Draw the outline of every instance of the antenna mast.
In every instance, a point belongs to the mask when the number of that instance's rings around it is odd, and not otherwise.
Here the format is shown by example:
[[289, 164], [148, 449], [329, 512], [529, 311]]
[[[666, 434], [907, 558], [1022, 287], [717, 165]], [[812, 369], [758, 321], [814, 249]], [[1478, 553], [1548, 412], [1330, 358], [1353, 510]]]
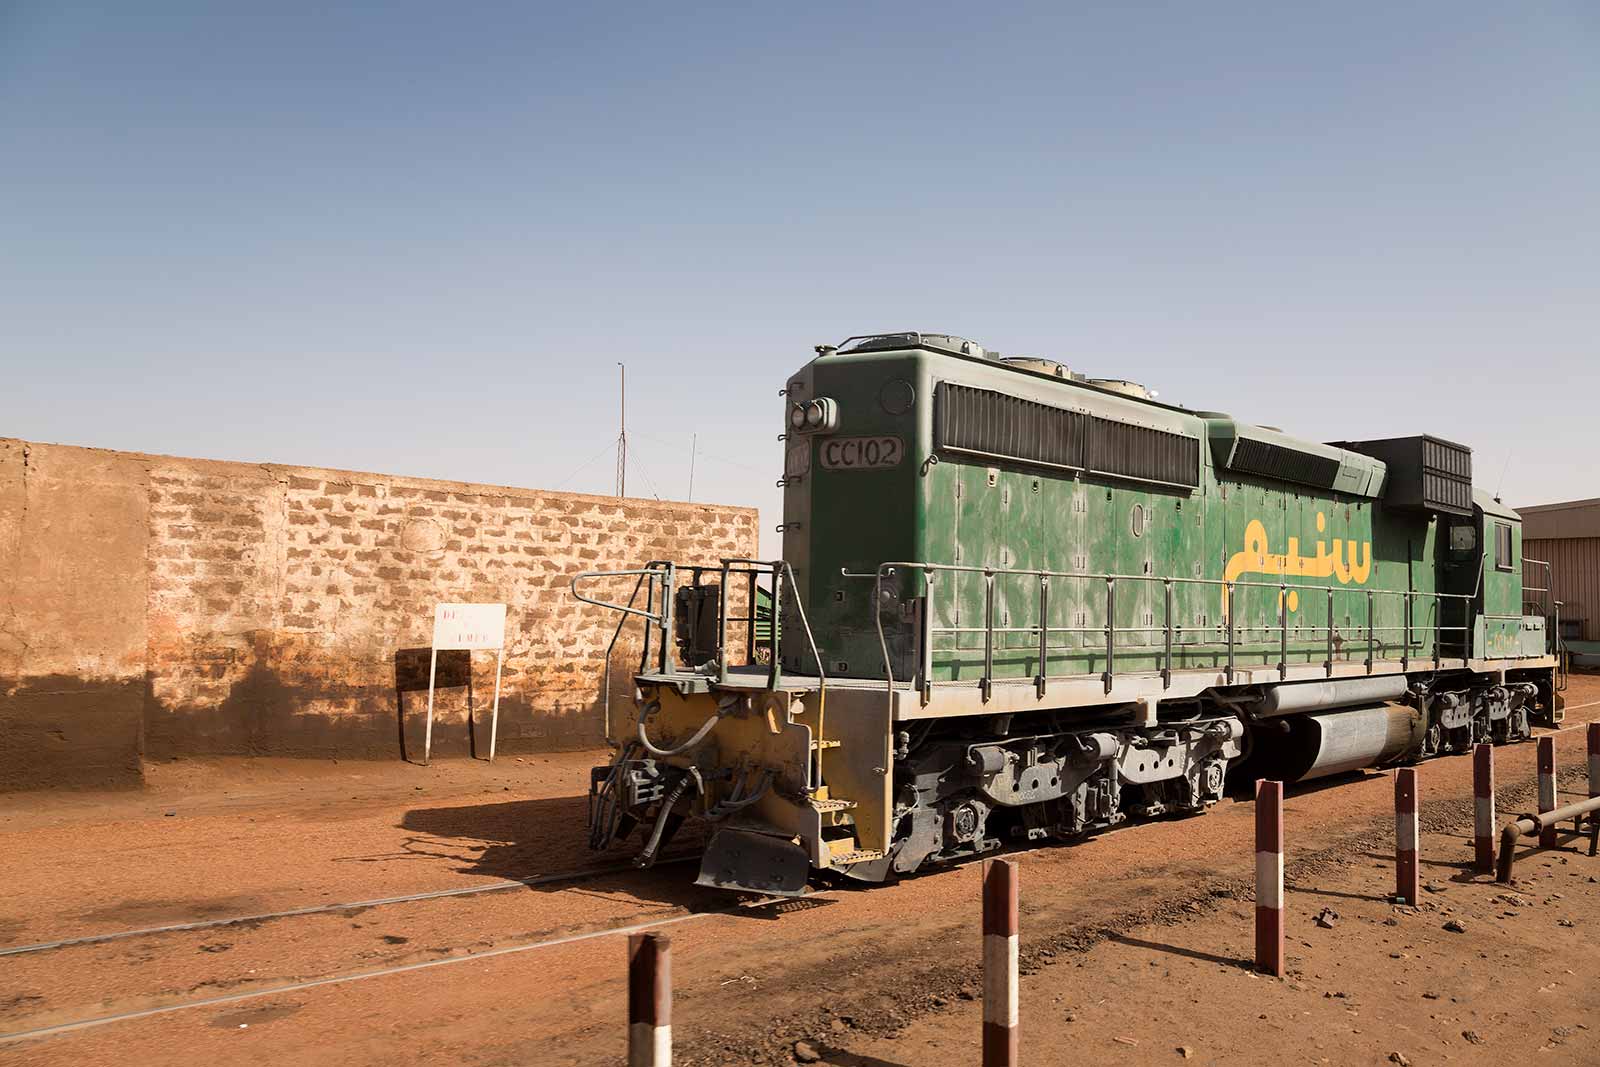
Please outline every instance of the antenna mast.
[[1514, 453], [1509, 449], [1494, 491], [1493, 498], [1497, 503], [1501, 502], [1501, 493], [1503, 486], [1504, 480]]
[[626, 425], [626, 371], [624, 363], [618, 362], [621, 380], [620, 415], [620, 428], [617, 447], [616, 491], [617, 497], [624, 497], [626, 493], [626, 458], [627, 448]]
[[695, 467], [695, 461], [697, 449], [697, 433], [692, 434], [691, 453], [691, 457], [689, 473], [688, 502], [692, 502], [693, 494]]

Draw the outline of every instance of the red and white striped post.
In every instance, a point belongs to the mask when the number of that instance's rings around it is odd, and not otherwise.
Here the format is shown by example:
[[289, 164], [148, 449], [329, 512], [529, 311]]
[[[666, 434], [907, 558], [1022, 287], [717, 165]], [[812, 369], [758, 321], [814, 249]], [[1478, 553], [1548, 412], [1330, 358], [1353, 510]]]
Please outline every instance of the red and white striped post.
[[1277, 781], [1257, 780], [1255, 797], [1256, 827], [1255, 951], [1256, 971], [1280, 977], [1284, 975], [1284, 937], [1283, 784]]
[[[1548, 735], [1538, 739], [1537, 755], [1538, 775], [1538, 810], [1541, 814], [1554, 810], [1557, 805], [1554, 736]], [[1557, 830], [1553, 824], [1541, 830], [1539, 840], [1540, 848], [1554, 848], [1557, 844]]]
[[1419, 826], [1418, 777], [1416, 768], [1398, 768], [1395, 780], [1396, 857], [1396, 899], [1407, 904], [1418, 905], [1420, 896], [1420, 877], [1418, 859]]
[[1016, 1067], [1019, 1061], [1018, 1010], [1019, 984], [1018, 967], [1019, 919], [1018, 873], [1014, 861], [994, 860], [987, 865], [982, 890], [983, 924], [984, 1008], [982, 1038], [982, 1067]]
[[1475, 856], [1474, 869], [1480, 872], [1492, 872], [1495, 868], [1495, 825], [1493, 745], [1485, 741], [1474, 746], [1474, 781], [1475, 825], [1474, 836]]
[[1590, 722], [1587, 728], [1588, 790], [1590, 798], [1600, 796], [1600, 722]]
[[670, 939], [655, 932], [629, 935], [629, 1016], [628, 1067], [671, 1067], [671, 984]]

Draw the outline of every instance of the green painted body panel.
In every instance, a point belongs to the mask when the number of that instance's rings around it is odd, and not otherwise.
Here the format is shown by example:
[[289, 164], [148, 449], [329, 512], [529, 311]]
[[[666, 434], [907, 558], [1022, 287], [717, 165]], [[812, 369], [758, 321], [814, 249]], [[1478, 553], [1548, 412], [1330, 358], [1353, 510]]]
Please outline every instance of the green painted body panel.
[[[1482, 553], [1483, 584], [1476, 650], [1478, 655], [1494, 658], [1519, 655], [1522, 642], [1523, 578], [1521, 524], [1515, 513], [1481, 497], [1478, 502], [1481, 521], [1479, 543]], [[1499, 523], [1510, 527], [1511, 565], [1504, 569], [1496, 566], [1495, 527]]]
[[[884, 659], [874, 618], [874, 582], [842, 573], [872, 574], [885, 561], [907, 561], [1061, 573], [1048, 586], [1049, 675], [1092, 674], [1106, 671], [1108, 587], [1115, 607], [1115, 672], [1161, 670], [1170, 582], [1173, 668], [1226, 665], [1228, 632], [1221, 581], [1235, 580], [1234, 664], [1323, 663], [1330, 655], [1328, 628], [1331, 608], [1334, 660], [1362, 662], [1370, 653], [1376, 659], [1430, 659], [1463, 653], [1468, 625], [1463, 608], [1436, 606], [1433, 591], [1472, 594], [1478, 587], [1478, 559], [1449, 559], [1436, 515], [1382, 506], [1383, 463], [1327, 446], [1305, 444], [1304, 452], [1339, 464], [1335, 489], [1322, 489], [1222, 470], [1237, 436], [1293, 447], [1292, 437], [989, 361], [920, 350], [820, 355], [788, 381], [790, 401], [829, 397], [837, 404], [838, 425], [828, 433], [787, 435], [783, 553], [794, 568], [824, 664], [830, 676], [883, 677]], [[1201, 442], [1199, 486], [1189, 490], [1037, 465], [934, 451], [935, 392], [942, 380], [1194, 437]], [[879, 606], [896, 679], [916, 670], [919, 598], [927, 596], [935, 627], [932, 674], [935, 680], [977, 679], [984, 674], [985, 574], [938, 574], [929, 589], [919, 572], [901, 573], [887, 584]], [[1029, 678], [1039, 674], [1040, 581], [1030, 575], [995, 575], [993, 677]], [[1515, 524], [1515, 568], [1496, 572], [1492, 534], [1477, 541], [1488, 557], [1476, 646], [1492, 655], [1520, 640], [1520, 524]], [[828, 441], [893, 436], [905, 445], [897, 464], [876, 469], [828, 469]], [[814, 671], [792, 604], [783, 605], [783, 657], [787, 670]], [[883, 398], [903, 396], [907, 384], [915, 401], [901, 413]]]

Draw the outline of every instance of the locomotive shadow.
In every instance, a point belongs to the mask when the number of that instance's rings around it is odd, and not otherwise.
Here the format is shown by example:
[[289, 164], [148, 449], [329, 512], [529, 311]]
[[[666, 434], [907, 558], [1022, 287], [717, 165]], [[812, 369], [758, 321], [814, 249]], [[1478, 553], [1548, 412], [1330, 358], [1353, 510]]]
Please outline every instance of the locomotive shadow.
[[816, 1045], [823, 1058], [818, 1062], [824, 1067], [910, 1067], [910, 1065], [863, 1054], [852, 1053], [823, 1042]]
[[1247, 970], [1253, 970], [1255, 964], [1253, 959], [1225, 956], [1161, 942], [1145, 940], [1118, 933], [1110, 933], [1107, 940], [1130, 947], [1161, 952], [1231, 967], [1236, 967]]
[[[1335, 789], [1376, 776], [1381, 777], [1383, 773], [1364, 769], [1360, 769], [1302, 782], [1284, 783], [1285, 799], [1314, 795], [1328, 789]], [[1229, 772], [1225, 784], [1225, 794], [1229, 799], [1249, 802], [1253, 797], [1257, 775], [1249, 773], [1255, 769], [1246, 767], [1244, 773]]]
[[[579, 891], [622, 894], [648, 902], [685, 908], [692, 912], [725, 910], [738, 899], [727, 891], [694, 885], [695, 866], [706, 840], [703, 830], [687, 823], [667, 847], [656, 867], [640, 870], [628, 866], [642, 844], [638, 833], [598, 854], [587, 849], [587, 795], [561, 797], [411, 809], [403, 814], [399, 827], [411, 833], [404, 850], [421, 858], [456, 860], [455, 873], [512, 881], [526, 881], [531, 892], [554, 893]], [[794, 907], [736, 908], [736, 915], [773, 921]], [[389, 854], [381, 857], [349, 857], [355, 860], [396, 858]], [[810, 908], [827, 902], [820, 900], [803, 903]]]
[[1391, 899], [1380, 893], [1368, 893], [1321, 889], [1310, 886], [1286, 883], [1284, 887], [1286, 893], [1297, 894], [1304, 894], [1313, 896], [1357, 900], [1381, 903]]

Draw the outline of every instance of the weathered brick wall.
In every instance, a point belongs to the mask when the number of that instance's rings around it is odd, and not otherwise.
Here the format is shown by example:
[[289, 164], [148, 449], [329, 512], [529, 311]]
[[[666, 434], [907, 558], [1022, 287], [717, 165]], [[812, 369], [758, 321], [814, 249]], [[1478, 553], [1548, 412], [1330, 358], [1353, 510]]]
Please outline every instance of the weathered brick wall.
[[[39, 695], [70, 686], [138, 683], [136, 723], [122, 702], [116, 767], [137, 769], [139, 757], [216, 754], [384, 757], [420, 753], [433, 606], [440, 601], [504, 602], [509, 607], [498, 734], [502, 752], [582, 746], [602, 740], [601, 673], [616, 616], [574, 601], [567, 588], [577, 570], [629, 567], [657, 558], [710, 563], [726, 555], [751, 555], [758, 542], [755, 510], [567, 494], [307, 468], [212, 462], [10, 442], [0, 454], [0, 565], [16, 561], [27, 578], [0, 587], [11, 622], [0, 634], [0, 731], [16, 727], [35, 741], [0, 750], [0, 784], [27, 787], [83, 778], [76, 761], [82, 744], [62, 739], [42, 766], [30, 764], [29, 750], [84, 715], [82, 704]], [[465, 753], [473, 742], [468, 716], [486, 731], [494, 681], [493, 653], [441, 655], [434, 753]], [[117, 499], [115, 551], [77, 536], [44, 540], [38, 523], [13, 521], [42, 491], [41, 465], [60, 468], [52, 506], [66, 515], [75, 511], [75, 471], [91, 472]], [[106, 580], [135, 592], [140, 610], [121, 622], [70, 620], [46, 655], [17, 644], [14, 634], [50, 617], [52, 602], [88, 598]], [[79, 646], [95, 625], [114, 633], [122, 666], [112, 672]], [[637, 657], [637, 638], [626, 635], [614, 659], [613, 705], [627, 709], [629, 662]], [[88, 778], [107, 777], [103, 758]]]
[[0, 789], [48, 785], [66, 776], [89, 782], [137, 782], [145, 697], [147, 500], [139, 463], [124, 454], [44, 446], [0, 438]]

